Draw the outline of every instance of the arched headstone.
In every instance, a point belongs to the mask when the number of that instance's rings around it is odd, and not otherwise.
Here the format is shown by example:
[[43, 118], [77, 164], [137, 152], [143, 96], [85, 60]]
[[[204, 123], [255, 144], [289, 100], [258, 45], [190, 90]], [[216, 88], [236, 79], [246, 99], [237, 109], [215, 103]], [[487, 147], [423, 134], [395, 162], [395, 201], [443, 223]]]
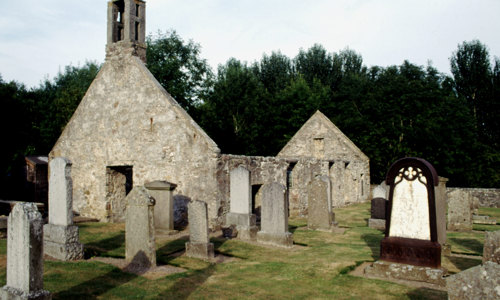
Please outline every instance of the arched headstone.
[[419, 158], [404, 158], [395, 162], [390, 168], [386, 177], [386, 183], [390, 188], [387, 214], [387, 226], [386, 235], [381, 244], [381, 260], [427, 267], [439, 268], [441, 264], [441, 247], [438, 241], [436, 219], [435, 192], [434, 187], [438, 185], [438, 176], [433, 166], [428, 162]]

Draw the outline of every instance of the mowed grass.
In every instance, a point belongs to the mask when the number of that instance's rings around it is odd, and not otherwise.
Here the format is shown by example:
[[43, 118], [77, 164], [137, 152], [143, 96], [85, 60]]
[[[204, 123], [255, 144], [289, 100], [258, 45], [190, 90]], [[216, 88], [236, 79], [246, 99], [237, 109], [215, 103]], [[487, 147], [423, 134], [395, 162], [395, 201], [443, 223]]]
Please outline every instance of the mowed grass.
[[[230, 262], [214, 264], [181, 255], [187, 238], [160, 239], [157, 244], [157, 259], [159, 263], [184, 268], [186, 272], [174, 274], [151, 280], [144, 277], [124, 272], [114, 266], [91, 260], [71, 262], [44, 261], [44, 287], [52, 292], [54, 299], [279, 299], [447, 299], [446, 292], [406, 286], [386, 281], [369, 279], [348, 275], [360, 263], [378, 260], [380, 240], [384, 237], [382, 232], [367, 227], [370, 204], [365, 203], [334, 210], [340, 227], [347, 229], [344, 234], [311, 231], [306, 228], [307, 219], [290, 219], [290, 231], [294, 233], [295, 249], [278, 249], [221, 238], [212, 238], [217, 253], [236, 258]], [[86, 257], [98, 256], [124, 258], [125, 233], [123, 224], [85, 223], [80, 225], [81, 242], [85, 244]], [[468, 233], [448, 233], [453, 252], [470, 255], [481, 255], [484, 232], [475, 231]], [[443, 260], [443, 266], [459, 271], [481, 263], [477, 258], [458, 257]], [[0, 240], [0, 284], [5, 285], [6, 253], [6, 240]]]

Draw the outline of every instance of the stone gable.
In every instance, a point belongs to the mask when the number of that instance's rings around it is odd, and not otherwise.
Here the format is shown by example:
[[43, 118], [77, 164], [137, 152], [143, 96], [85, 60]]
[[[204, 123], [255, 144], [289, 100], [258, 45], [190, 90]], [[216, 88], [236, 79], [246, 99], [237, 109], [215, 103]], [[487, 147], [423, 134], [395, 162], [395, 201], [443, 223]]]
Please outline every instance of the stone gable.
[[[125, 51], [108, 58], [50, 153], [49, 158], [60, 156], [65, 157], [73, 161], [74, 199], [74, 208], [84, 216], [95, 217], [101, 220], [109, 220], [113, 211], [111, 198], [117, 190], [129, 191], [132, 186], [141, 185], [149, 181], [162, 180], [178, 184], [176, 191], [177, 196], [201, 199], [215, 199], [216, 189], [215, 171], [220, 150], [214, 142], [161, 86], [138, 57]], [[209, 216], [215, 219], [216, 209], [213, 204], [209, 206]], [[111, 174], [125, 173], [123, 181], [117, 180]], [[114, 185], [118, 182], [125, 182], [129, 187], [121, 188]]]
[[311, 157], [322, 160], [348, 160], [346, 161], [356, 160], [369, 161], [368, 157], [323, 114], [319, 111], [315, 111], [317, 112], [306, 122], [277, 155], [279, 157], [287, 157], [294, 158]]

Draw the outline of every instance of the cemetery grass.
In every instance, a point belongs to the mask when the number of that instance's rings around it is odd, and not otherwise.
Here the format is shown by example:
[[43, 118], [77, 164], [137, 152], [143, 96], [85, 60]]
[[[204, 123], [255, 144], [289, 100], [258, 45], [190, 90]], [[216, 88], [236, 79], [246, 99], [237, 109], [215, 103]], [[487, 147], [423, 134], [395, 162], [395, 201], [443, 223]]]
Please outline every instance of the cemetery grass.
[[[344, 234], [308, 231], [306, 219], [290, 219], [290, 231], [294, 233], [295, 247], [291, 250], [271, 248], [215, 236], [211, 238], [217, 254], [232, 257], [230, 262], [214, 264], [182, 255], [187, 236], [179, 234], [171, 238], [161, 238], [157, 240], [157, 262], [183, 268], [185, 272], [168, 275], [152, 280], [145, 277], [124, 272], [114, 266], [90, 259], [94, 256], [124, 258], [125, 237], [123, 224], [88, 223], [79, 224], [81, 240], [85, 245], [86, 260], [75, 262], [60, 262], [46, 259], [44, 266], [44, 288], [52, 292], [54, 299], [245, 299], [253, 298], [284, 299], [447, 299], [447, 292], [408, 286], [381, 280], [370, 279], [349, 275], [350, 271], [363, 263], [377, 260], [379, 255], [379, 244], [383, 236], [382, 232], [367, 227], [370, 204], [365, 203], [336, 210], [336, 219], [341, 227], [346, 229]], [[443, 260], [444, 267], [457, 272], [481, 263], [476, 257], [482, 255], [482, 244], [484, 240], [484, 231], [447, 233], [454, 254], [464, 256]], [[0, 284], [5, 285], [6, 253], [6, 239], [0, 241]]]

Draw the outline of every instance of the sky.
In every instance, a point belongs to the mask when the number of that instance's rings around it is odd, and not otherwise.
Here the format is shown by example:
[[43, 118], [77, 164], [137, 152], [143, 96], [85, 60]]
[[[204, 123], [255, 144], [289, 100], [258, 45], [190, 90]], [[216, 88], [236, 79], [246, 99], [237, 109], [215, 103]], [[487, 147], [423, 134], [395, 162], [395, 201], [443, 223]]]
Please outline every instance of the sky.
[[[206, 59], [214, 71], [232, 57], [251, 63], [274, 51], [278, 51], [292, 58], [302, 49], [306, 50], [315, 44], [321, 44], [330, 52], [338, 52], [347, 47], [362, 55], [365, 66], [378, 66], [401, 65], [405, 59], [415, 64], [425, 66], [429, 63], [443, 73], [449, 73], [449, 59], [460, 43], [477, 39], [487, 46], [491, 57], [500, 57], [500, 0], [159, 0], [147, 0], [146, 5], [146, 32], [150, 34], [173, 29], [185, 40], [192, 40], [201, 46], [201, 57]], [[0, 74], [5, 82], [14, 80], [30, 87], [39, 86], [44, 79], [52, 79], [68, 65], [81, 66], [87, 61], [103, 62], [105, 57], [107, 0], [16, 0], [12, 1], [0, 0]]]

